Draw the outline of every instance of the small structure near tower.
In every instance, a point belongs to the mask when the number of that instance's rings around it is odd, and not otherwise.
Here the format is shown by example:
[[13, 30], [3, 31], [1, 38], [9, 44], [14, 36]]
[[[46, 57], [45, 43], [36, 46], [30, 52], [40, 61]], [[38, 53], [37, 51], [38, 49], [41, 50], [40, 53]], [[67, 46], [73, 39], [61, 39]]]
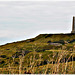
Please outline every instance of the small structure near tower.
[[74, 33], [75, 35], [75, 17], [73, 17], [73, 22], [72, 29], [71, 33]]

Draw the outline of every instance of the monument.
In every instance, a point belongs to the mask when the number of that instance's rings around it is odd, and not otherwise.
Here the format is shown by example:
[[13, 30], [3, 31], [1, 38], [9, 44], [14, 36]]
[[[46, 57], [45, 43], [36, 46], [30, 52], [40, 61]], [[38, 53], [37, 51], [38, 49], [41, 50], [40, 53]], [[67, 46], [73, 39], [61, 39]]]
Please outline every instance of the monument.
[[72, 29], [71, 33], [74, 33], [75, 35], [75, 17], [73, 17], [73, 22]]

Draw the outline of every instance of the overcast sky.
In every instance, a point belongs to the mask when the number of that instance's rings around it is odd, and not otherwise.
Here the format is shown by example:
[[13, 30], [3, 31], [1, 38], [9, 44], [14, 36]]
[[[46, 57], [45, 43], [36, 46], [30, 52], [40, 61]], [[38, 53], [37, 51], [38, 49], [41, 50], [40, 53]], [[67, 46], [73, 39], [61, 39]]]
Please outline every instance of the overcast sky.
[[4, 2], [0, 1], [0, 45], [3, 44], [11, 42], [23, 40], [31, 38], [37, 36], [38, 34], [51, 33], [70, 33], [72, 29], [72, 17], [75, 16], [75, 1], [69, 1], [71, 2], [67, 1], [5, 1], [7, 2], [3, 1]]

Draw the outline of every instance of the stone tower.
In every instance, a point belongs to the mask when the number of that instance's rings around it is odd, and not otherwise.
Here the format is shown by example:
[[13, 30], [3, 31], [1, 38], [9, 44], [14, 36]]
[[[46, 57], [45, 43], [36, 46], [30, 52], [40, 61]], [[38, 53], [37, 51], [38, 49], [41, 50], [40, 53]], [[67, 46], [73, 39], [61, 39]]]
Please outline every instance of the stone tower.
[[75, 33], [75, 17], [73, 17], [73, 22], [72, 29], [71, 33]]

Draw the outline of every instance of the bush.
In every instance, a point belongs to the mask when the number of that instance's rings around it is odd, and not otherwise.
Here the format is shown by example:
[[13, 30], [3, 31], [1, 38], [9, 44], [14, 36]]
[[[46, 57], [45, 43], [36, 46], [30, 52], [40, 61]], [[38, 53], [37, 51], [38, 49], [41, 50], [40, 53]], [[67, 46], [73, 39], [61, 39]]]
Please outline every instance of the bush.
[[51, 43], [51, 41], [46, 42], [49, 43]]
[[20, 62], [16, 62], [14, 63], [18, 65], [19, 63]]
[[4, 64], [5, 62], [6, 61], [1, 61], [0, 64]]
[[53, 42], [54, 43], [58, 43], [65, 44], [64, 40], [61, 40]]
[[0, 57], [5, 58], [6, 58], [6, 55], [1, 55]]
[[70, 43], [71, 43], [75, 42], [75, 39], [74, 39], [69, 42]]

